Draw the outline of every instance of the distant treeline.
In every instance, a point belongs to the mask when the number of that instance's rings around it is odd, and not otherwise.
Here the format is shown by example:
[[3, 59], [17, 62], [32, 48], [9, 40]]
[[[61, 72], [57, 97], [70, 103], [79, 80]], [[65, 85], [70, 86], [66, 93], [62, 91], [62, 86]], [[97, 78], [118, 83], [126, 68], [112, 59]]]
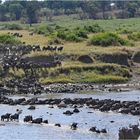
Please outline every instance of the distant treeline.
[[86, 18], [95, 19], [101, 19], [122, 18], [126, 18], [139, 17], [140, 15], [140, 1], [114, 1], [110, 0], [106, 1], [89, 1], [85, 0], [81, 1], [53, 1], [14, 1], [10, 0], [3, 3], [0, 0], [0, 21], [11, 21], [20, 20], [24, 23], [28, 23], [30, 24], [39, 22], [42, 20], [47, 20], [51, 21], [53, 18], [53, 16], [76, 14], [77, 14], [77, 18], [82, 19], [88, 19]]

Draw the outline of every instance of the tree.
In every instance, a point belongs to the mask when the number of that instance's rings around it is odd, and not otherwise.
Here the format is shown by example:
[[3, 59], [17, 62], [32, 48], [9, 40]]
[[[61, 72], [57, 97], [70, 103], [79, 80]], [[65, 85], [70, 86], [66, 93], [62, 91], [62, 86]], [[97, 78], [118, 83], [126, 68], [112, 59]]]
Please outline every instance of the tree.
[[87, 13], [90, 19], [91, 18], [96, 19], [96, 15], [99, 10], [98, 6], [98, 2], [90, 1], [85, 1], [87, 0], [84, 1], [81, 3], [81, 7], [84, 13]]
[[5, 6], [0, 4], [0, 21], [4, 21], [5, 19], [5, 15], [7, 11]]
[[9, 5], [9, 11], [13, 17], [14, 16], [15, 16], [15, 20], [19, 20], [21, 17], [21, 15], [23, 7], [21, 4], [17, 3], [18, 4], [13, 4]]
[[129, 2], [131, 3], [128, 3], [127, 8], [128, 14], [129, 12], [129, 17], [135, 17], [138, 7], [137, 3], [133, 2]]
[[53, 10], [47, 8], [43, 8], [42, 11], [41, 11], [46, 18], [46, 20], [51, 21], [52, 21], [53, 15]]
[[36, 1], [28, 1], [26, 12], [27, 13], [28, 21], [31, 27], [32, 23], [37, 23], [38, 22], [38, 18], [37, 14], [39, 13], [37, 13], [40, 8], [39, 4], [38, 3], [40, 2]]

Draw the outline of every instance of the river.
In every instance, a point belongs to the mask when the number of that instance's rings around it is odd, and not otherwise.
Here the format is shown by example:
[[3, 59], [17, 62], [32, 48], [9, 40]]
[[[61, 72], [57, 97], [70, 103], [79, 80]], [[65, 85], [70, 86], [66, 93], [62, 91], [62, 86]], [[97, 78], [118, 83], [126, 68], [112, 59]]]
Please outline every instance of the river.
[[[24, 110], [22, 111], [24, 112], [20, 115], [20, 119], [19, 122], [0, 122], [0, 139], [5, 140], [21, 140], [19, 139], [26, 140], [77, 140], [110, 139], [118, 139], [118, 132], [119, 128], [121, 128], [125, 126], [129, 126], [129, 124], [135, 124], [139, 123], [139, 116], [126, 115], [118, 113], [110, 112], [102, 112], [88, 108], [85, 106], [81, 108], [80, 109], [79, 107], [80, 113], [74, 114], [70, 116], [67, 116], [62, 113], [67, 110], [72, 110], [72, 108], [68, 107], [69, 108], [58, 109], [55, 105], [53, 109], [52, 107], [50, 109], [48, 105], [36, 105], [36, 110], [28, 110], [29, 105], [25, 106], [19, 106], [21, 105], [14, 106], [4, 105], [0, 105], [0, 115], [7, 113], [7, 112], [11, 113], [15, 113], [17, 108]], [[123, 100], [127, 101], [134, 100], [140, 101], [140, 91], [130, 91], [128, 92], [121, 92], [99, 93], [65, 94], [57, 94], [41, 95], [40, 98], [46, 97], [47, 98], [75, 98], [80, 97], [82, 98], [89, 97], [101, 99], [106, 99]], [[43, 117], [43, 119], [48, 119], [49, 123], [50, 124], [43, 124], [39, 125], [39, 124], [24, 123], [23, 118], [27, 115], [32, 115], [34, 118], [39, 117]], [[97, 134], [89, 131], [89, 129], [94, 126], [98, 127], [97, 128], [97, 129], [101, 129], [106, 128], [108, 133], [106, 134]], [[70, 128], [70, 124], [74, 122], [78, 122], [78, 129], [76, 130], [71, 130]], [[61, 127], [54, 126], [55, 123], [60, 123]], [[11, 96], [11, 98], [21, 98], [18, 96]], [[25, 97], [28, 98], [33, 97], [29, 95], [29, 96]], [[115, 121], [112, 124], [111, 121]]]

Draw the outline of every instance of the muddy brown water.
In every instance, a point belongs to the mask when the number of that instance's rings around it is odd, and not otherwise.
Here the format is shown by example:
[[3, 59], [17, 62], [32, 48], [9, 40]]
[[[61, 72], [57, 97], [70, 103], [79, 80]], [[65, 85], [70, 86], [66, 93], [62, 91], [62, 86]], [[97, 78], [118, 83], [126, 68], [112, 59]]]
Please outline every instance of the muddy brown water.
[[[22, 111], [24, 112], [20, 115], [20, 119], [19, 122], [0, 122], [0, 139], [5, 140], [21, 140], [19, 139], [26, 140], [78, 140], [82, 140], [105, 139], [118, 139], [118, 132], [119, 128], [126, 126], [126, 128], [130, 124], [135, 124], [139, 123], [140, 116], [125, 115], [117, 113], [111, 112], [102, 112], [87, 108], [86, 106], [82, 108], [79, 108], [80, 112], [81, 113], [74, 114], [70, 116], [67, 116], [63, 114], [64, 111], [69, 110], [74, 110], [71, 108], [58, 109], [55, 105], [54, 108], [48, 108], [48, 105], [38, 105], [36, 106], [36, 110], [31, 110], [33, 111], [26, 109], [30, 106], [19, 106], [21, 105], [14, 106], [4, 105], [0, 105], [0, 115], [4, 114], [8, 112], [11, 113], [15, 113], [17, 108], [24, 110]], [[103, 99], [125, 100], [126, 101], [131, 100], [135, 100], [139, 101], [140, 95], [140, 91], [128, 91], [130, 92], [110, 93], [103, 93], [69, 94], [57, 94], [41, 95], [40, 99], [41, 98], [75, 98], [79, 97], [83, 98], [88, 97]], [[48, 119], [49, 123], [50, 124], [40, 124], [42, 125], [35, 124], [25, 123], [24, 124], [23, 119], [25, 115], [33, 115], [34, 118], [39, 117], [43, 117], [43, 119]], [[98, 134], [90, 132], [89, 130], [92, 126], [96, 126], [98, 128], [96, 129], [101, 129], [106, 128], [108, 133], [106, 134]], [[71, 130], [70, 128], [70, 124], [74, 122], [78, 122], [78, 129], [76, 130]], [[57, 127], [53, 125], [56, 123], [60, 123], [62, 127]], [[11, 96], [11, 98], [19, 98], [24, 96]], [[32, 96], [30, 95], [25, 98], [31, 98]], [[114, 120], [114, 123], [109, 122]], [[92, 112], [93, 113], [88, 113], [88, 112]]]

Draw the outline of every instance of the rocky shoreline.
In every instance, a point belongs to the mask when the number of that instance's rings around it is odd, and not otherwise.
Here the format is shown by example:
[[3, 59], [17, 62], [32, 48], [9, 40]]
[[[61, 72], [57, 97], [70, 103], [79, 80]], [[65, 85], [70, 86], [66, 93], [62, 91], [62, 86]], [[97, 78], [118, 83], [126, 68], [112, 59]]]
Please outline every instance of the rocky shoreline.
[[116, 84], [91, 84], [93, 83], [89, 84], [82, 84], [78, 83], [74, 84], [70, 83], [66, 84], [52, 84], [45, 86], [44, 87], [45, 91], [49, 93], [83, 93], [92, 91], [98, 92], [96, 91], [103, 92], [122, 92], [134, 90], [139, 90], [140, 88], [140, 84], [139, 82], [137, 83], [132, 83]]
[[64, 84], [58, 83], [54, 84], [44, 85], [39, 84], [39, 85], [36, 89], [31, 92], [31, 87], [29, 87], [27, 86], [25, 90], [23, 86], [22, 88], [22, 92], [20, 91], [18, 91], [14, 88], [8, 87], [6, 86], [0, 87], [0, 95], [26, 95], [30, 94], [35, 95], [46, 94], [69, 93], [77, 93], [100, 92], [124, 92], [134, 90], [139, 90], [140, 88], [140, 84], [138, 81], [137, 83], [133, 83], [115, 84], [102, 84], [84, 83], [74, 83], [76, 84], [70, 83]]

